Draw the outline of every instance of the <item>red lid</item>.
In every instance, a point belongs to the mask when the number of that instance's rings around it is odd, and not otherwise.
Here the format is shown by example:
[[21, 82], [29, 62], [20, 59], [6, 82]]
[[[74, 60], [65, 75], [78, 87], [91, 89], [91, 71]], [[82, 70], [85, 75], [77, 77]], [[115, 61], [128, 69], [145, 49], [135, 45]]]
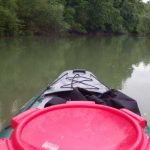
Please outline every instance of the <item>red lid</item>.
[[119, 150], [140, 149], [147, 148], [148, 143], [147, 138], [144, 132], [137, 119], [133, 118], [128, 114], [124, 112], [106, 106], [98, 105], [93, 103], [79, 102], [73, 102], [69, 103], [46, 108], [47, 109], [33, 111], [30, 115], [23, 115], [22, 119], [15, 117], [12, 122], [13, 124], [16, 121], [20, 120], [20, 124], [14, 126], [15, 129], [10, 139], [11, 143], [15, 150], [77, 150]]

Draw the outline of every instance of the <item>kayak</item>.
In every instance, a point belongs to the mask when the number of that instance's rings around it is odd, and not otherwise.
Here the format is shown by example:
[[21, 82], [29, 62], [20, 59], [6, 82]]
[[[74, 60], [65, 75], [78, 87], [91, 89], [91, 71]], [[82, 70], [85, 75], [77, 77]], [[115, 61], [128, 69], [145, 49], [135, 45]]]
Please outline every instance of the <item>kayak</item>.
[[34, 97], [25, 104], [14, 117], [11, 118], [10, 124], [3, 129], [0, 133], [0, 149], [3, 150], [92, 150], [97, 150], [101, 149], [106, 150], [145, 150], [150, 150], [150, 129], [147, 125], [146, 120], [142, 117], [136, 101], [121, 92], [117, 90], [111, 89], [98, 80], [94, 74], [89, 71], [80, 69], [76, 69], [74, 70], [69, 70], [64, 72], [54, 81]]

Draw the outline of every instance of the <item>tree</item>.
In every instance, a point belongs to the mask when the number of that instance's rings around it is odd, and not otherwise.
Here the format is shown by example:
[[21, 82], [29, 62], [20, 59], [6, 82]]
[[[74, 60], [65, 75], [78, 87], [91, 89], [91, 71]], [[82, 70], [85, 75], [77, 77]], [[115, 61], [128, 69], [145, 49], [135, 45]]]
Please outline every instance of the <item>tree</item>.
[[141, 34], [146, 35], [150, 35], [150, 3], [146, 3], [145, 5], [144, 3], [144, 8], [145, 8], [143, 13], [140, 15], [140, 19], [138, 27], [138, 32]]
[[18, 0], [18, 11], [17, 9], [18, 16], [21, 21], [22, 27], [24, 31], [30, 31], [37, 34], [45, 34], [53, 32], [60, 32], [68, 29], [69, 28], [68, 24], [64, 22], [64, 15], [63, 17], [64, 12], [64, 8], [62, 4], [55, 1], [43, 0], [31, 0], [33, 1], [27, 0]]
[[145, 4], [140, 0], [0, 0], [0, 35], [30, 34], [47, 34], [64, 32], [83, 33], [98, 32], [119, 33], [123, 33], [127, 32], [132, 33], [141, 33], [139, 32], [149, 33], [149, 26], [148, 28], [149, 20], [149, 15], [150, 11], [149, 4]]
[[139, 15], [143, 10], [143, 4], [141, 0], [115, 0], [114, 3], [114, 7], [118, 8], [120, 11], [120, 15], [122, 16], [123, 20], [123, 25], [128, 32], [137, 32], [137, 28], [139, 21]]
[[88, 25], [89, 25], [89, 29], [92, 31], [97, 31], [114, 32], [121, 32], [123, 31], [123, 27], [122, 22], [123, 24], [123, 19], [120, 15], [120, 11], [116, 8], [113, 5], [113, 0], [108, 1], [102, 0], [93, 0], [95, 1], [90, 0], [90, 9], [89, 13], [90, 17]]
[[8, 36], [17, 34], [19, 21], [18, 21], [15, 10], [16, 10], [16, 1], [14, 0], [1, 0], [0, 3], [0, 36]]

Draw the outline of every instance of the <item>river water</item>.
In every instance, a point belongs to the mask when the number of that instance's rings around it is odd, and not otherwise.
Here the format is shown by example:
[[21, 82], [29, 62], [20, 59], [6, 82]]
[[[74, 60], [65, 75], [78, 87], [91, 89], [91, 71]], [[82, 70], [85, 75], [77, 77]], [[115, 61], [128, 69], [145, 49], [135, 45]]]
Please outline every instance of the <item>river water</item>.
[[55, 37], [51, 38], [47, 37], [30, 37], [11, 39], [12, 38], [0, 39], [0, 130], [9, 118], [29, 99], [49, 83], [55, 79], [61, 72], [69, 69], [82, 68], [92, 71], [97, 77], [101, 81], [111, 88], [119, 89], [126, 94], [137, 100], [139, 106], [143, 116], [150, 122], [150, 39], [142, 37], [118, 36], [112, 37], [108, 36], [102, 37], [95, 37], [91, 36], [87, 37], [83, 36], [84, 37], [75, 37], [61, 38]]

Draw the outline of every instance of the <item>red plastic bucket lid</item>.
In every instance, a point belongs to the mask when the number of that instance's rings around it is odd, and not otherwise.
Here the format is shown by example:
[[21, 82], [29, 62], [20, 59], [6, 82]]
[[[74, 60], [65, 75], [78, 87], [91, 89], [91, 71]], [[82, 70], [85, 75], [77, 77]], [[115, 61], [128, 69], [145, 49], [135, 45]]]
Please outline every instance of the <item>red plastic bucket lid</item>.
[[[63, 150], [115, 150], [119, 150], [142, 149], [147, 147], [146, 136], [142, 128], [136, 120], [125, 113], [115, 109], [109, 107], [98, 105], [92, 103], [76, 102], [64, 104], [46, 108], [47, 109], [39, 110], [35, 111], [27, 117], [21, 116], [23, 117], [22, 121], [18, 124], [13, 133], [10, 139], [12, 146], [16, 150]], [[13, 120], [17, 120], [17, 116], [16, 118]]]

